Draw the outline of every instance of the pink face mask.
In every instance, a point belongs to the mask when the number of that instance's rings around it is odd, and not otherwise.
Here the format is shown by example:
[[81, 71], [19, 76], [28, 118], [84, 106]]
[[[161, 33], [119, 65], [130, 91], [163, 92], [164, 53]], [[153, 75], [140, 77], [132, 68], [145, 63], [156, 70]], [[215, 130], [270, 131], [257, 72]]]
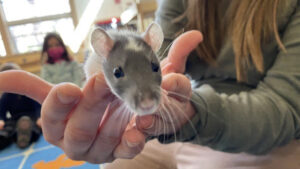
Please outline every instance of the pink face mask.
[[60, 60], [62, 56], [65, 51], [63, 47], [59, 46], [60, 47], [52, 47], [47, 50], [48, 56], [55, 60]]

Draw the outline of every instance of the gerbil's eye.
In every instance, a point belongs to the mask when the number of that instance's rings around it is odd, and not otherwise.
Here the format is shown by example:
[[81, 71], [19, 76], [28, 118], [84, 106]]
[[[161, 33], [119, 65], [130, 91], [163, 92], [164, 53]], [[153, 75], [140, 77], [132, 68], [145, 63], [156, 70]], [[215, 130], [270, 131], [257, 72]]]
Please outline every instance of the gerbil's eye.
[[124, 73], [121, 67], [117, 67], [119, 68], [114, 68], [113, 72], [115, 77], [118, 78], [124, 77]]
[[154, 72], [158, 72], [159, 68], [159, 65], [155, 63], [151, 62], [152, 70]]

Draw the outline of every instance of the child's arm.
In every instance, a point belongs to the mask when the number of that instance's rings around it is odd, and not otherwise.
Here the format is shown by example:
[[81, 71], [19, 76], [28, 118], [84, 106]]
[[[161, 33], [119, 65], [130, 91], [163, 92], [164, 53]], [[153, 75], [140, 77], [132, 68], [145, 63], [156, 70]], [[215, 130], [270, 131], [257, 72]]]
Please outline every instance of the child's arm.
[[72, 61], [72, 63], [70, 63], [74, 66], [72, 66], [73, 72], [73, 80], [74, 80], [73, 82], [80, 87], [82, 87], [82, 86], [84, 79], [84, 74], [82, 66], [77, 62], [76, 61]]
[[[239, 152], [243, 151], [256, 154], [268, 153], [272, 148], [286, 144], [293, 139], [300, 138], [300, 65], [300, 8], [299, 4], [297, 9], [286, 29], [282, 39], [283, 43], [286, 47], [287, 53], [280, 51], [271, 69], [267, 72], [266, 76], [258, 85], [256, 89], [250, 91], [232, 95], [220, 94], [216, 92], [209, 86], [201, 86], [193, 91], [192, 101], [197, 113], [191, 120], [198, 133], [196, 133], [189, 123], [182, 127], [176, 136], [183, 136], [180, 140], [188, 141], [192, 141], [198, 144], [207, 145], [217, 150], [233, 152]], [[172, 135], [168, 137], [168, 141], [173, 141], [176, 137]], [[161, 139], [166, 142], [166, 136]]]
[[44, 65], [43, 65], [41, 69], [41, 73], [40, 75], [42, 79], [46, 80], [46, 81], [51, 83], [55, 83], [54, 75], [51, 73], [50, 73], [49, 69], [53, 68], [52, 67], [46, 64]]

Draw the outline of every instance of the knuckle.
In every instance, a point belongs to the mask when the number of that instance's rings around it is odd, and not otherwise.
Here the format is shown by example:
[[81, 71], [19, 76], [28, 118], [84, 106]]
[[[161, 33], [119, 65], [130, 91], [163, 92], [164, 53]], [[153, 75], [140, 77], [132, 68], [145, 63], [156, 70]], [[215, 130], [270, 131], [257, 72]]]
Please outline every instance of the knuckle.
[[108, 95], [104, 97], [97, 95], [91, 94], [93, 95], [89, 95], [89, 97], [86, 97], [84, 103], [79, 105], [83, 108], [81, 109], [85, 110], [87, 112], [93, 112], [97, 114], [105, 113], [104, 112], [109, 102], [112, 100], [110, 95]]
[[92, 132], [88, 129], [86, 129], [74, 127], [70, 127], [66, 129], [68, 130], [67, 131], [69, 139], [73, 141], [74, 142], [82, 143], [91, 142], [93, 141], [96, 135], [97, 134]]
[[89, 158], [91, 159], [86, 159], [86, 161], [92, 164], [99, 164], [107, 162], [103, 159], [97, 158]]
[[112, 145], [117, 145], [120, 141], [121, 137], [120, 139], [120, 136], [116, 136], [108, 135], [101, 134], [98, 136], [101, 141], [102, 139], [102, 143], [108, 145], [112, 146], [113, 149], [115, 147]]
[[122, 158], [127, 159], [133, 159], [136, 155], [137, 157], [137, 155], [139, 152], [132, 150], [131, 151], [125, 152], [124, 152], [120, 155], [118, 155]]
[[82, 154], [72, 152], [68, 151], [65, 151], [66, 156], [72, 160], [77, 161], [81, 161], [85, 160], [84, 155]]
[[135, 148], [131, 149], [129, 154], [131, 155], [128, 157], [133, 158], [140, 153], [141, 153], [141, 152], [143, 149], [143, 145], [141, 144]]
[[100, 156], [98, 155], [99, 156], [87, 157], [89, 158], [85, 160], [88, 162], [94, 164], [110, 163], [114, 161], [116, 159], [111, 155], [110, 155], [107, 157]]
[[61, 147], [61, 145], [60, 144], [62, 139], [60, 138], [58, 139], [49, 135], [50, 134], [44, 134], [44, 139], [49, 143], [56, 146]]
[[136, 154], [131, 154], [133, 153], [129, 154], [126, 156], [125, 156], [121, 158], [128, 159], [132, 159], [136, 157], [138, 155]]
[[116, 151], [115, 150], [114, 155], [116, 158], [128, 159], [132, 159], [139, 154], [140, 151], [130, 150], [121, 150], [123, 151], [118, 150], [120, 151]]
[[57, 140], [53, 139], [54, 138], [48, 135], [49, 134], [44, 134], [44, 139], [51, 144], [56, 144]]
[[46, 113], [45, 112], [42, 116], [42, 120], [43, 122], [41, 123], [48, 125], [54, 126], [57, 125], [58, 121], [59, 120], [55, 119], [50, 115]]

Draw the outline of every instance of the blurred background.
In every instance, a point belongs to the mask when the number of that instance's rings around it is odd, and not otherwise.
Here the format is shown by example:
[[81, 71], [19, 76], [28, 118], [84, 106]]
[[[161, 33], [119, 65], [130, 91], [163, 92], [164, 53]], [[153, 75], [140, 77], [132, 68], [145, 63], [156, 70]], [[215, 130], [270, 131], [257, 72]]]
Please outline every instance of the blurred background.
[[68, 48], [69, 51], [78, 62], [83, 63], [90, 51], [89, 40], [89, 32], [96, 26], [100, 26], [104, 28], [108, 28], [119, 29], [123, 27], [128, 27], [139, 31], [143, 31], [147, 25], [153, 21], [154, 17], [154, 13], [157, 7], [157, 0], [1, 0], [0, 3], [0, 64], [11, 62], [17, 63], [22, 69], [39, 75], [41, 67], [40, 62], [42, 45], [45, 35], [50, 32], [55, 32], [59, 33]]
[[[35, 74], [52, 83], [69, 82], [73, 82], [81, 87], [85, 80], [82, 70], [82, 66], [91, 52], [90, 39], [90, 33], [96, 27], [101, 27], [105, 29], [130, 29], [135, 31], [142, 32], [154, 19], [158, 3], [158, 0], [0, 0], [0, 71], [4, 71], [12, 69], [21, 69]], [[40, 117], [40, 106], [30, 99], [23, 96], [10, 93], [2, 93], [0, 90], [0, 169], [64, 169], [68, 168], [77, 169], [103, 169], [103, 165], [89, 164], [83, 161], [73, 161], [67, 158], [62, 150], [48, 143], [45, 140], [41, 132], [39, 117]], [[45, 38], [49, 33], [55, 33], [50, 40]], [[31, 127], [23, 129], [28, 123]], [[30, 139], [26, 141], [24, 137]]]

